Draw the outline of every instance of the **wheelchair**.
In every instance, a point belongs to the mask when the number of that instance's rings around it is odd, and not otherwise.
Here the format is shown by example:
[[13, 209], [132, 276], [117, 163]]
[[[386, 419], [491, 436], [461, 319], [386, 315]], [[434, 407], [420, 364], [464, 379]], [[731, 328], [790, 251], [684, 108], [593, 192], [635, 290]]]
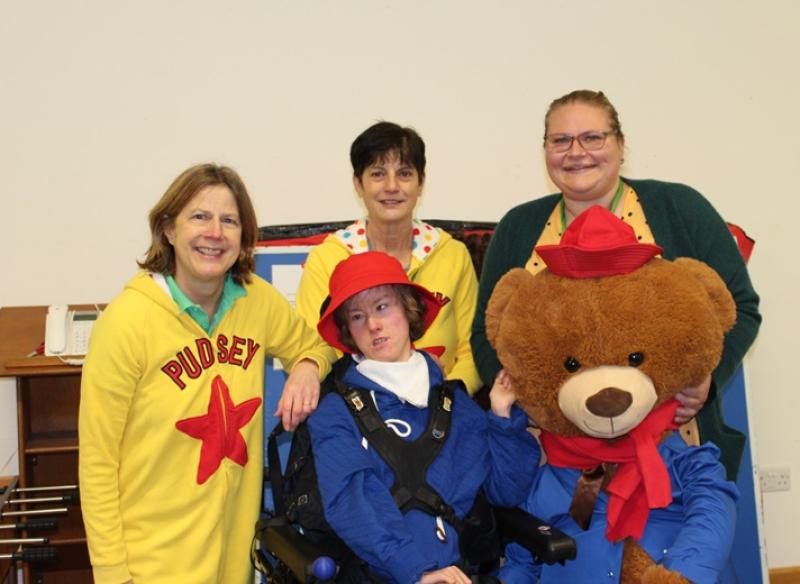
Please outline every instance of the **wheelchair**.
[[[379, 584], [380, 580], [366, 570], [366, 566], [335, 537], [329, 529], [320, 537], [321, 532], [311, 529], [304, 533], [303, 528], [289, 519], [284, 504], [284, 485], [276, 438], [284, 432], [280, 425], [270, 434], [268, 462], [264, 475], [271, 488], [275, 510], [265, 512], [266, 516], [257, 522], [251, 553], [252, 563], [269, 584], [284, 584], [330, 582], [345, 584], [367, 582]], [[473, 582], [488, 584], [498, 581], [490, 573], [499, 566], [505, 544], [513, 541], [529, 550], [535, 561], [548, 564], [563, 563], [577, 556], [576, 542], [559, 530], [518, 508], [491, 507], [481, 495], [470, 513], [471, 520], [470, 535], [462, 534], [462, 545], [463, 553], [471, 558], [469, 565], [463, 565], [465, 573], [475, 574]]]
[[[339, 578], [344, 573], [352, 574], [323, 553], [284, 517], [273, 516], [259, 521], [256, 528], [252, 557], [255, 568], [263, 574], [269, 584], [286, 584], [357, 581], [350, 576]], [[504, 541], [514, 541], [529, 550], [537, 561], [548, 564], [561, 563], [576, 558], [577, 552], [574, 540], [556, 529], [518, 508], [492, 508], [499, 530]], [[473, 576], [473, 582], [485, 583], [498, 581], [486, 572], [500, 565], [498, 556], [497, 561], [487, 566], [482, 565], [477, 575]], [[364, 574], [363, 582], [380, 582], [373, 576]]]

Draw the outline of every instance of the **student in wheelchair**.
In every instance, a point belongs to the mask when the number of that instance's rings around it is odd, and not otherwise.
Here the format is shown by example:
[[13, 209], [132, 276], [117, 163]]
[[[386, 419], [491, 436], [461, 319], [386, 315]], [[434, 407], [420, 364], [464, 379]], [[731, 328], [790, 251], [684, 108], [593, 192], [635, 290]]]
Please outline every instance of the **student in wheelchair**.
[[505, 375], [499, 375], [490, 394], [491, 412], [485, 412], [468, 397], [461, 383], [445, 381], [436, 360], [425, 351], [414, 349], [413, 340], [420, 338], [447, 300], [409, 281], [398, 260], [378, 251], [352, 255], [337, 266], [330, 279], [330, 297], [317, 327], [323, 339], [346, 354], [326, 381], [328, 391], [308, 423], [324, 515], [333, 530], [365, 564], [365, 578], [402, 583], [470, 582], [459, 539], [464, 520], [482, 489], [490, 503], [510, 508], [520, 503], [529, 491], [536, 452], [533, 438], [526, 430], [527, 416], [513, 404], [516, 398]]

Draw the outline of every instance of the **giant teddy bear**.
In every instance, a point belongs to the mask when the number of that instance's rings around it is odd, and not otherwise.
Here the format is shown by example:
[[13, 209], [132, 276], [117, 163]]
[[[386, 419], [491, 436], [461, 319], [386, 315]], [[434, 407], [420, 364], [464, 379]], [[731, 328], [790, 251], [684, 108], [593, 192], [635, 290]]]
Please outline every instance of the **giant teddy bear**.
[[510, 544], [500, 576], [504, 582], [583, 583], [613, 582], [654, 584], [727, 582], [732, 575], [729, 560], [735, 525], [737, 490], [727, 479], [715, 445], [687, 446], [675, 428], [676, 392], [702, 382], [719, 363], [724, 335], [735, 323], [735, 305], [725, 285], [711, 267], [686, 257], [670, 261], [658, 257], [660, 246], [638, 242], [631, 227], [600, 206], [591, 208], [574, 220], [558, 245], [536, 247], [549, 268], [534, 275], [521, 268], [510, 271], [498, 283], [488, 305], [486, 320], [488, 336], [513, 383], [520, 403], [541, 430], [540, 440], [547, 462], [535, 469], [534, 487], [523, 507], [574, 537], [578, 547], [578, 558], [561, 566], [534, 565], [527, 551]]

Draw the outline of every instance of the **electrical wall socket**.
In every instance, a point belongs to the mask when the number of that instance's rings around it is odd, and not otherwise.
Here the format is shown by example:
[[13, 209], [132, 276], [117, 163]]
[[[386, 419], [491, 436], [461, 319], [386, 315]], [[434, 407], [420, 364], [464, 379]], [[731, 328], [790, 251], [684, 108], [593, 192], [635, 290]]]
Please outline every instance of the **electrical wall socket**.
[[765, 467], [760, 470], [760, 480], [762, 492], [789, 491], [791, 487], [790, 467]]

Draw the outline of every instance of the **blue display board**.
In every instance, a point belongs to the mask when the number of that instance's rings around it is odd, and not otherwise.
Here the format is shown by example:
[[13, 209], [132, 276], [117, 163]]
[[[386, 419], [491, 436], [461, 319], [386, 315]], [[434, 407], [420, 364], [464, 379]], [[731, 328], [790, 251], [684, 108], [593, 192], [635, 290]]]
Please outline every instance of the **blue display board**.
[[[298, 280], [285, 273], [293, 269], [299, 273], [310, 249], [306, 246], [293, 246], [291, 247], [276, 247], [258, 248], [255, 258], [256, 262], [255, 270], [258, 275], [274, 285], [292, 301]], [[278, 361], [268, 357], [265, 366], [264, 405], [264, 429], [265, 433], [264, 448], [264, 460], [267, 461], [267, 438], [279, 421], [274, 415], [282, 390], [286, 375]], [[279, 453], [282, 461], [285, 465], [288, 454], [292, 434], [286, 433], [279, 437]], [[267, 487], [264, 493], [265, 508], [272, 509], [272, 499], [271, 490]], [[287, 285], [290, 289], [281, 289]]]
[[737, 481], [740, 497], [737, 509], [737, 522], [732, 554], [733, 565], [740, 584], [749, 583], [766, 582], [762, 529], [762, 516], [759, 492], [756, 488], [757, 466], [754, 460], [754, 449], [749, 429], [748, 404], [743, 368], [741, 366], [723, 390], [723, 415], [728, 425], [746, 434], [748, 438]]

